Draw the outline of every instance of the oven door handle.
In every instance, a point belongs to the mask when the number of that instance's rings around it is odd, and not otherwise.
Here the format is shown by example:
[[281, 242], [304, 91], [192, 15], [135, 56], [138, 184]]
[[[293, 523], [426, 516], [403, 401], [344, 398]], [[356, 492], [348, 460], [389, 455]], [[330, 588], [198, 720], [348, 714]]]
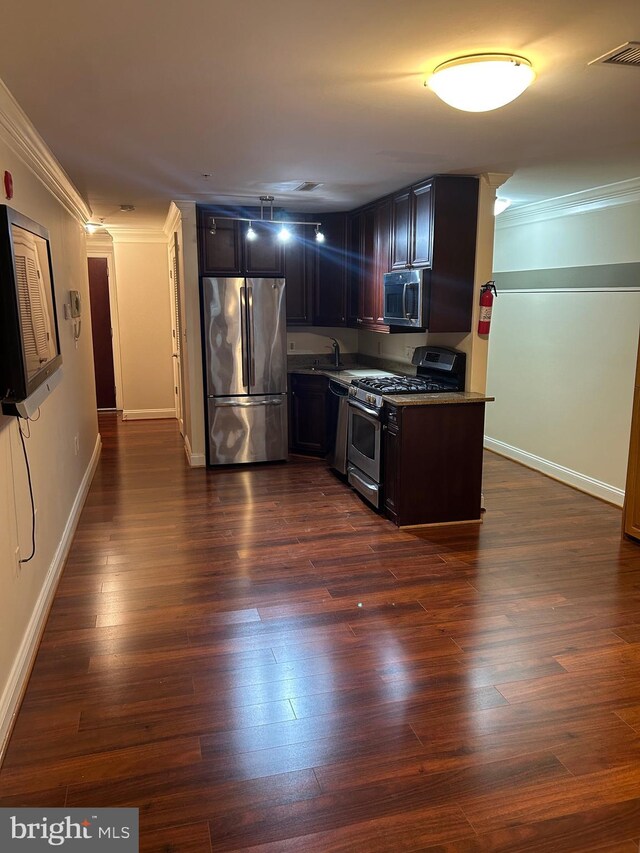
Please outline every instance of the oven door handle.
[[378, 421], [380, 420], [379, 412], [377, 409], [371, 408], [366, 405], [360, 401], [350, 399], [349, 404], [353, 408], [357, 409], [367, 415], [373, 420]]

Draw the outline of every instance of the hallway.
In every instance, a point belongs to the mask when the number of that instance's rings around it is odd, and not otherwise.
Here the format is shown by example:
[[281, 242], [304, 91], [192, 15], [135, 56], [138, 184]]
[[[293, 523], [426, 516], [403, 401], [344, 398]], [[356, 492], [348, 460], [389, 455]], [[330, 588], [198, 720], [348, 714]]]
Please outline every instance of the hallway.
[[215, 853], [227, 851], [334, 853], [581, 851], [637, 853], [640, 831], [640, 547], [620, 539], [620, 511], [488, 452], [485, 462], [485, 524], [403, 533], [371, 510], [320, 462], [296, 457], [288, 464], [228, 470], [188, 469], [175, 421], [118, 422], [116, 415], [101, 415], [102, 455], [53, 606], [0, 776], [1, 806], [139, 806], [143, 853]]

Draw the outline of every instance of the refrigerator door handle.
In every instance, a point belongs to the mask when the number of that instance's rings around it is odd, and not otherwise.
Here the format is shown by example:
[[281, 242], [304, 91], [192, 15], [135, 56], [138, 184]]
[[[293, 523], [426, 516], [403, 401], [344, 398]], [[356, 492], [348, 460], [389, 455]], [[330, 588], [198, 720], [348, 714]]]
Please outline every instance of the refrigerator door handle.
[[253, 343], [255, 339], [254, 317], [253, 310], [253, 286], [247, 286], [248, 296], [248, 315], [251, 339], [249, 353], [249, 380], [250, 386], [254, 386], [256, 381], [255, 370], [255, 353]]
[[248, 358], [248, 349], [247, 326], [246, 314], [247, 312], [246, 306], [247, 302], [246, 293], [247, 288], [244, 286], [240, 286], [240, 309], [241, 327], [242, 349], [242, 385], [246, 388], [248, 388], [246, 369]]
[[249, 401], [235, 401], [215, 402], [215, 408], [223, 408], [227, 407], [232, 408], [245, 408], [259, 406], [278, 406], [283, 405], [283, 399], [279, 399], [275, 400]]

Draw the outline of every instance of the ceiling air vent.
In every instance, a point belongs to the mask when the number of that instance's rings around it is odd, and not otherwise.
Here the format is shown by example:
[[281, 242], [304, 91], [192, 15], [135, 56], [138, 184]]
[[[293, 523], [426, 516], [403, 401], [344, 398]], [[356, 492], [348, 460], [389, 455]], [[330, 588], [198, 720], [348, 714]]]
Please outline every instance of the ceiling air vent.
[[610, 64], [622, 66], [640, 67], [640, 42], [627, 42], [604, 54], [596, 59], [591, 61], [588, 65], [597, 64]]
[[295, 188], [295, 192], [310, 192], [322, 185], [317, 182], [311, 182], [307, 181], [302, 183]]

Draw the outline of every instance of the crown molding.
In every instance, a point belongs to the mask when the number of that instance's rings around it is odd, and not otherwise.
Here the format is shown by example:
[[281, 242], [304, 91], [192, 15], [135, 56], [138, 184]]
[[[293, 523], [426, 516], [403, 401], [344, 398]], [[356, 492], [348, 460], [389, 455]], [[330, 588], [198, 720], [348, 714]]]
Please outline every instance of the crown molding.
[[507, 173], [487, 172], [481, 174], [481, 178], [483, 178], [490, 188], [496, 190], [501, 186], [509, 179], [513, 176], [513, 173]]
[[172, 200], [167, 215], [163, 228], [163, 230], [169, 240], [173, 240], [173, 234], [177, 229], [178, 225], [184, 220], [188, 220], [191, 217], [195, 217], [195, 210], [196, 202], [192, 201], [178, 200]]
[[177, 230], [182, 218], [182, 213], [180, 209], [173, 200], [170, 204], [163, 227], [163, 231], [168, 240], [172, 240], [174, 232]]
[[640, 202], [640, 177], [634, 178], [518, 207], [511, 207], [496, 219], [496, 229], [500, 230], [518, 225], [534, 223], [567, 216], [578, 215], [608, 208]]
[[0, 136], [68, 212], [83, 225], [91, 219], [92, 213], [90, 208], [50, 150], [26, 114], [15, 99], [4, 83], [0, 79]]
[[168, 241], [168, 237], [164, 230], [157, 228], [108, 225], [107, 230], [112, 237], [114, 243], [161, 243], [166, 245]]
[[113, 251], [113, 240], [111, 235], [107, 230], [102, 230], [91, 234], [87, 234], [86, 239], [86, 244], [88, 252], [100, 252], [104, 251], [111, 252]]

